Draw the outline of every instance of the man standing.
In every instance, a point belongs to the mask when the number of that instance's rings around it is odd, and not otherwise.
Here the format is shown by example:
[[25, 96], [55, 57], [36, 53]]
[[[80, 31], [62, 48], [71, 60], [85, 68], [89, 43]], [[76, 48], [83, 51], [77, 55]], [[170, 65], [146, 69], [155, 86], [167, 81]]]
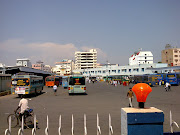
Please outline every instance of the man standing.
[[57, 88], [56, 83], [53, 87], [54, 95], [57, 96], [56, 94], [57, 90]]
[[129, 88], [129, 91], [127, 92], [127, 96], [129, 99], [129, 107], [132, 107], [132, 100], [134, 96], [132, 89], [133, 88]]

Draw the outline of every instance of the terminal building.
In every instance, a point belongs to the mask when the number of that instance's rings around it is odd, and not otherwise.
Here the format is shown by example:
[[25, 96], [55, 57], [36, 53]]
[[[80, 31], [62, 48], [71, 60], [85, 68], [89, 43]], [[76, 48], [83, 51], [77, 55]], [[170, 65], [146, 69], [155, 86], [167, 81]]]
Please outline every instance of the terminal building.
[[79, 69], [74, 70], [74, 72], [79, 72], [88, 77], [93, 76], [99, 77], [124, 75], [132, 76], [136, 75], [153, 74], [159, 71], [157, 70], [151, 70], [153, 69], [157, 69], [167, 67], [167, 63], [153, 63], [153, 54], [149, 51], [144, 51], [140, 50], [136, 52], [129, 58], [129, 65], [124, 66], [120, 66], [117, 64], [106, 64], [99, 68], [95, 68]]

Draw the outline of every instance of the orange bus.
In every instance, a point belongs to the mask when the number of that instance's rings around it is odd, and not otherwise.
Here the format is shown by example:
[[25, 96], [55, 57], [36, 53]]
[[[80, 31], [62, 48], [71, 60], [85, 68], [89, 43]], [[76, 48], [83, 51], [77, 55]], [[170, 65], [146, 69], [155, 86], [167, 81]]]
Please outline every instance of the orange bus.
[[47, 76], [45, 80], [46, 86], [51, 87], [52, 87], [56, 84], [58, 87], [60, 84], [60, 78], [55, 76]]

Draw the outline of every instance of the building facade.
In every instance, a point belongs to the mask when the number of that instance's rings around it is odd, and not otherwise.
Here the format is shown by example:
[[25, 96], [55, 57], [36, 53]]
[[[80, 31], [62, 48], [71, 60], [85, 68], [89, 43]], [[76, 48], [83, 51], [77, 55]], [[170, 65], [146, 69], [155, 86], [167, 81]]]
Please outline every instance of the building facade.
[[49, 65], [45, 65], [44, 62], [40, 61], [37, 61], [36, 64], [32, 64], [32, 68], [45, 71], [47, 72], [51, 72], [51, 66]]
[[172, 48], [171, 46], [167, 46], [167, 44], [165, 50], [162, 50], [161, 53], [162, 63], [167, 63], [169, 67], [172, 66], [180, 66], [180, 48]]
[[31, 68], [32, 66], [30, 60], [28, 58], [25, 58], [21, 59], [17, 59], [16, 62], [16, 66], [20, 66], [29, 67]]
[[138, 52], [134, 52], [133, 56], [132, 54], [131, 57], [129, 59], [129, 65], [133, 65], [144, 64], [153, 64], [153, 54], [149, 51], [136, 51]]
[[45, 65], [44, 64], [42, 61], [37, 61], [36, 64], [32, 64], [32, 68], [36, 69], [43, 70]]
[[92, 49], [86, 52], [81, 52], [79, 51], [75, 52], [75, 69], [81, 69], [96, 68], [97, 66], [97, 53], [96, 49]]
[[74, 72], [79, 72], [83, 74], [84, 76], [88, 77], [92, 76], [101, 77], [109, 76], [124, 75], [132, 76], [136, 75], [153, 74], [157, 71], [150, 70], [154, 68], [168, 67], [166, 63], [154, 63], [152, 64], [146, 64], [136, 65], [120, 66], [118, 64], [114, 65], [109, 64], [105, 65], [100, 68], [96, 68], [84, 69], [74, 70]]
[[74, 69], [74, 61], [72, 60], [64, 59], [60, 62], [56, 62], [55, 68], [54, 66], [52, 70], [53, 70], [53, 74], [54, 73], [57, 75], [61, 75], [62, 76], [66, 75], [70, 75], [72, 70]]

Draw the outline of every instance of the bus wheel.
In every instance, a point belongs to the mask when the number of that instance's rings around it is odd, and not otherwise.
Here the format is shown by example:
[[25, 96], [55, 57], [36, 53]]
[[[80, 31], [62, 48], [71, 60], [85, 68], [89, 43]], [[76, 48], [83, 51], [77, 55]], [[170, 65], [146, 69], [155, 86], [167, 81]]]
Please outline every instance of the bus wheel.
[[18, 94], [18, 97], [21, 98], [22, 94]]

